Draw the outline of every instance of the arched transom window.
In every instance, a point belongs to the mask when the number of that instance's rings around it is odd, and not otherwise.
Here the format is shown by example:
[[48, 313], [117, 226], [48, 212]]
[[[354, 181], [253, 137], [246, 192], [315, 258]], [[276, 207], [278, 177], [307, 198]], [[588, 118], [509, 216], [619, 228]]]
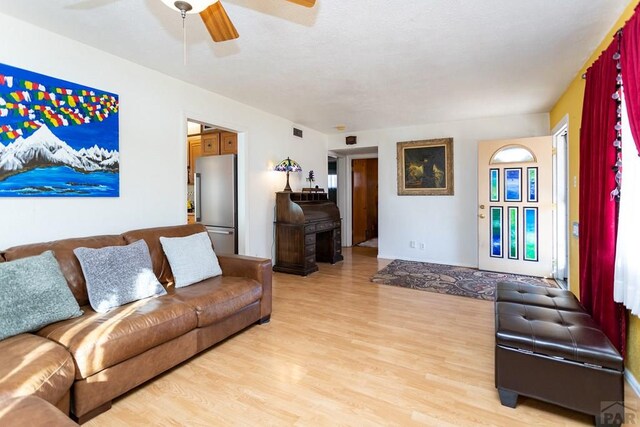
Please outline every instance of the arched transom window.
[[519, 145], [510, 145], [501, 148], [492, 155], [490, 162], [490, 164], [515, 163], [522, 163], [537, 162], [537, 161], [533, 153], [526, 147]]

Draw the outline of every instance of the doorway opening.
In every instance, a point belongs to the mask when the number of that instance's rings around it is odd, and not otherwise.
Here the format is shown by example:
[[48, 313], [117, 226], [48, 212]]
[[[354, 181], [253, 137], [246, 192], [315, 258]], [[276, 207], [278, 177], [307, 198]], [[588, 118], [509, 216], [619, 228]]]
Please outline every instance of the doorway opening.
[[352, 159], [351, 167], [352, 171], [352, 246], [378, 247], [378, 158], [364, 158], [362, 159]]
[[219, 253], [238, 254], [238, 176], [237, 172], [238, 134], [234, 131], [194, 120], [188, 119], [186, 144], [187, 198], [186, 204], [187, 216], [187, 223], [199, 223], [205, 226], [213, 243], [215, 251]]
[[554, 132], [553, 139], [553, 202], [554, 208], [553, 228], [554, 232], [553, 241], [553, 276], [560, 286], [567, 289], [569, 276], [568, 243], [569, 236], [568, 197], [568, 120], [565, 118]]
[[[335, 149], [328, 152], [328, 156], [337, 160], [336, 171], [336, 196], [337, 204], [341, 214], [342, 230], [342, 247], [352, 247], [357, 245], [353, 241], [353, 183], [352, 161], [358, 159], [378, 159], [378, 146], [369, 146], [363, 147], [340, 149]], [[378, 253], [378, 247], [373, 248], [363, 248], [362, 251], [368, 256], [377, 257]], [[378, 200], [377, 183], [376, 182], [375, 201], [376, 207]]]

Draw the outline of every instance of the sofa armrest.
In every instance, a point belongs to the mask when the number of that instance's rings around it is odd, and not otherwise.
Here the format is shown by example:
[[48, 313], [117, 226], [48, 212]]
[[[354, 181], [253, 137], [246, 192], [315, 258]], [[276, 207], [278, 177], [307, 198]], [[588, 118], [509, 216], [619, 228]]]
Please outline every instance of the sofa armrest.
[[271, 313], [272, 307], [272, 265], [271, 260], [267, 259], [238, 255], [217, 255], [220, 266], [224, 276], [246, 277], [255, 280], [261, 284], [263, 289], [261, 303], [261, 319], [268, 319]]

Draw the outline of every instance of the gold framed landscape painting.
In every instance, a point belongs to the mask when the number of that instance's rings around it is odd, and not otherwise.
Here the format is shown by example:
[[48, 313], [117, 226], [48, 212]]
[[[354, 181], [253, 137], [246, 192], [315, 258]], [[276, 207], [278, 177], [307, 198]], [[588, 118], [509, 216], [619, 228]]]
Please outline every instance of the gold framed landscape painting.
[[398, 195], [454, 195], [453, 168], [453, 137], [427, 140], [402, 142], [397, 142], [397, 173]]

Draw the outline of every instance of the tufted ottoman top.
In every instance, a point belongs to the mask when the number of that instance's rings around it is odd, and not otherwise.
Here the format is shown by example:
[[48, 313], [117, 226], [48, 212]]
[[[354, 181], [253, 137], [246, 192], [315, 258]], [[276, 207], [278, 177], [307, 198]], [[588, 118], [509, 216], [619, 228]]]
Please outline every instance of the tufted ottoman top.
[[571, 291], [549, 287], [533, 285], [517, 282], [498, 282], [496, 289], [496, 301], [520, 303], [532, 306], [536, 306], [552, 308], [563, 310], [583, 312], [585, 310]]
[[508, 302], [496, 302], [496, 344], [501, 346], [510, 347], [527, 352], [531, 352], [582, 363], [599, 366], [623, 372], [623, 359], [608, 339], [589, 315], [583, 312], [567, 311]]

